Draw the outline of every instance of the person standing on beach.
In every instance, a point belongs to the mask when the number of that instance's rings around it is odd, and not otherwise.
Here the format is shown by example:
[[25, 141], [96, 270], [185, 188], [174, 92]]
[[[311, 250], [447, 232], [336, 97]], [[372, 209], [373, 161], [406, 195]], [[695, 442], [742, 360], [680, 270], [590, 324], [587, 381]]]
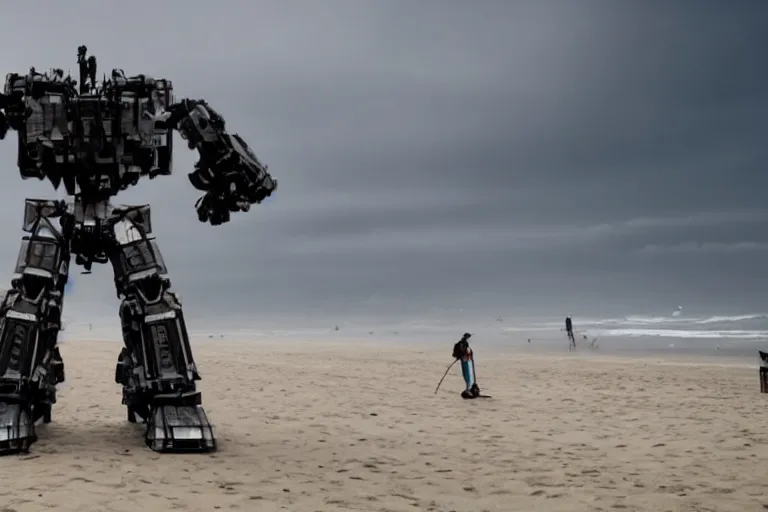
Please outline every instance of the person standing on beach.
[[469, 346], [468, 338], [472, 337], [470, 333], [465, 333], [459, 342], [454, 345], [452, 354], [453, 358], [459, 360], [461, 364], [462, 374], [467, 388], [461, 394], [462, 398], [467, 399], [472, 399], [480, 396], [480, 390], [475, 379], [475, 369], [472, 349]]
[[566, 331], [569, 339], [569, 350], [575, 348], [575, 338], [573, 332], [572, 320], [570, 316], [567, 316], [565, 320]]

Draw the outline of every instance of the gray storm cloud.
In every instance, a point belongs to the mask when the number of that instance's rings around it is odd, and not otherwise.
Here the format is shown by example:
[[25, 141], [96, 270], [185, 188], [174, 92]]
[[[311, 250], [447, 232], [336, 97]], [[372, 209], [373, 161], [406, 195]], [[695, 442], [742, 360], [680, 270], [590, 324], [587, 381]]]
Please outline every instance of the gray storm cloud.
[[[24, 52], [7, 48], [2, 62], [5, 72], [73, 66], [76, 46], [85, 43], [99, 58], [102, 72], [115, 67], [173, 79], [178, 95], [207, 98], [227, 119], [230, 129], [243, 135], [281, 183], [276, 196], [218, 229], [197, 223], [192, 206], [197, 195], [184, 176], [195, 160], [183, 147], [177, 150], [174, 176], [142, 184], [117, 199], [125, 203], [152, 203], [156, 235], [185, 306], [200, 316], [303, 317], [319, 311], [379, 313], [404, 301], [416, 310], [472, 302], [477, 309], [600, 309], [621, 300], [641, 308], [664, 300], [707, 307], [757, 303], [768, 281], [763, 265], [768, 211], [765, 204], [768, 119], [768, 74], [763, 53], [768, 46], [768, 6], [763, 2], [658, 2], [452, 1], [392, 2], [352, 1], [255, 3], [234, 1], [217, 3], [135, 1], [132, 9], [113, 16], [113, 7], [80, 2], [42, 2], [45, 18], [17, 5], [2, 10], [7, 41], [25, 41]], [[20, 237], [22, 198], [54, 195], [46, 183], [22, 182], [15, 171], [15, 141], [0, 144], [2, 214], [0, 258], [10, 276]], [[101, 307], [105, 314], [117, 314], [108, 268], [89, 276], [76, 276], [66, 307], [80, 315]], [[90, 28], [81, 36], [74, 30], [88, 19]]]

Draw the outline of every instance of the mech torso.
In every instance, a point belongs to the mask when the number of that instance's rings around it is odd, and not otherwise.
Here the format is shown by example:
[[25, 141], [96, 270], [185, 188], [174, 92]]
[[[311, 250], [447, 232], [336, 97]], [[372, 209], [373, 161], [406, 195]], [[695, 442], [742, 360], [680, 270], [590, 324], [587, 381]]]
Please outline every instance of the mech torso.
[[[87, 55], [87, 48], [78, 47], [79, 83], [59, 69], [43, 74], [31, 69], [27, 75], [7, 74], [4, 91], [0, 95], [0, 141], [10, 129], [18, 132], [18, 168], [23, 179], [48, 179], [57, 189], [63, 181], [67, 194], [76, 198], [70, 205], [32, 202], [42, 208], [51, 208], [72, 221], [73, 227], [69, 232], [93, 233], [96, 237], [124, 214], [110, 206], [109, 199], [123, 189], [137, 183], [141, 176], [169, 175], [172, 171], [173, 132], [177, 131], [189, 148], [198, 152], [200, 158], [188, 176], [191, 184], [204, 193], [195, 204], [199, 221], [219, 225], [229, 221], [231, 212], [248, 211], [252, 204], [259, 204], [276, 190], [277, 183], [240, 135], [227, 132], [225, 120], [204, 100], [184, 99], [175, 103], [171, 81], [140, 75], [127, 78], [122, 70], [113, 69], [110, 79], [96, 82], [96, 57]], [[100, 240], [91, 240], [88, 245], [93, 246]]]
[[23, 96], [24, 113], [12, 127], [18, 131], [18, 166], [22, 178], [49, 179], [56, 189], [63, 182], [68, 195], [78, 195], [87, 203], [105, 200], [137, 182], [142, 175], [166, 175], [172, 172], [172, 130], [158, 127], [155, 118], [173, 103], [172, 84], [166, 80], [157, 80], [141, 75], [127, 78], [119, 69], [112, 72], [112, 79], [98, 84], [92, 83], [77, 89], [74, 82], [59, 69], [45, 75], [32, 70], [28, 75], [9, 74], [6, 78], [5, 96]]

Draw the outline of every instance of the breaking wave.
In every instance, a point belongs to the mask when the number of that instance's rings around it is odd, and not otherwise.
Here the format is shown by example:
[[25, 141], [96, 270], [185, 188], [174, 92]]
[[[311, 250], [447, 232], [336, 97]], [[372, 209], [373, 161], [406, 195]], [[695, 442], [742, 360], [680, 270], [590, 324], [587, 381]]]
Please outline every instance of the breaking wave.
[[741, 322], [751, 320], [757, 320], [768, 319], [768, 314], [747, 314], [749, 315], [726, 316], [715, 316], [704, 319], [693, 323], [707, 324], [718, 323]]
[[673, 316], [635, 316], [633, 315], [621, 318], [603, 319], [584, 319], [579, 322], [584, 325], [646, 325], [671, 324], [703, 325], [737, 323], [755, 320], [763, 320], [768, 319], [768, 313], [755, 313], [753, 314], [748, 314], [725, 316], [693, 317]]
[[[574, 317], [574, 328], [579, 332], [597, 336], [636, 337], [660, 337], [698, 339], [729, 339], [752, 340], [768, 340], [768, 313], [749, 313], [749, 314], [702, 316], [684, 316], [680, 315], [658, 316], [629, 315], [624, 317], [610, 318], [582, 318]], [[505, 328], [509, 332], [562, 330], [562, 320], [548, 322], [542, 322], [527, 327], [519, 326]]]
[[620, 336], [633, 337], [646, 336], [667, 337], [697, 339], [726, 339], [759, 340], [768, 339], [768, 331], [730, 330], [721, 331], [666, 329], [609, 329], [605, 330], [596, 330], [593, 334], [605, 336]]

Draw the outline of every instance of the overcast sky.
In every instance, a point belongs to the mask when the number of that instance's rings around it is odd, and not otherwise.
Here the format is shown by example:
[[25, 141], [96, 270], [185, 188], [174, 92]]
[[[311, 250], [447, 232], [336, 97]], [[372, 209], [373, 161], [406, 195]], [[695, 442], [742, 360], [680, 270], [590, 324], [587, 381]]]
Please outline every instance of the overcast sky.
[[[386, 315], [440, 308], [463, 308], [507, 315], [536, 311], [555, 314], [647, 313], [677, 307], [714, 311], [765, 310], [768, 254], [768, 1], [449, 1], [425, 0], [135, 1], [121, 8], [115, 2], [49, 1], [3, 7], [2, 72], [75, 67], [76, 46], [86, 44], [99, 60], [99, 73], [116, 68], [173, 80], [177, 97], [205, 98], [227, 119], [229, 128], [243, 135], [280, 183], [275, 197], [221, 227], [199, 224], [193, 206], [198, 195], [185, 177], [196, 157], [178, 143], [174, 175], [136, 186], [118, 198], [119, 203], [152, 203], [155, 233], [190, 317], [295, 318], [298, 323], [319, 313]], [[3, 181], [0, 190], [0, 261], [9, 279], [18, 249], [24, 197], [55, 196], [48, 182], [21, 181], [15, 168], [15, 133], [0, 146]], [[110, 267], [85, 277], [76, 272], [65, 310], [82, 321], [88, 313], [117, 314]]]

